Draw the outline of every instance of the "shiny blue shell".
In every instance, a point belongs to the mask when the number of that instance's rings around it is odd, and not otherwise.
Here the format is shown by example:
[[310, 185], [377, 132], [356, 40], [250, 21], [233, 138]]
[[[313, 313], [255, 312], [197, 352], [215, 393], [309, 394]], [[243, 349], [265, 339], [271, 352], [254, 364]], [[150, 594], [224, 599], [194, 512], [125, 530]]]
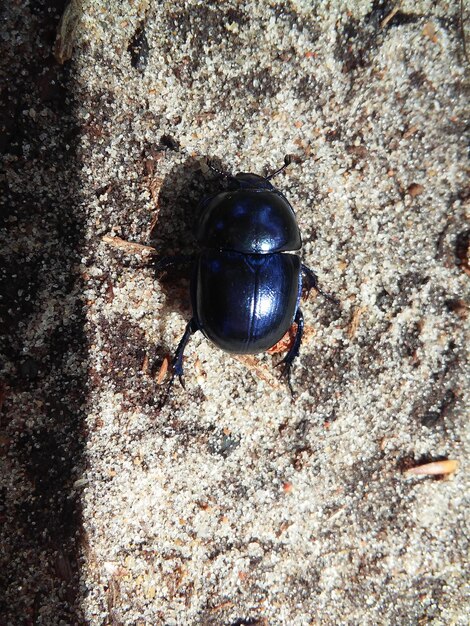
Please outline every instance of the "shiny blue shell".
[[207, 337], [222, 350], [239, 354], [251, 354], [267, 350], [277, 343], [289, 329], [296, 313], [301, 286], [300, 281], [300, 259], [294, 255], [277, 253], [262, 255], [247, 254], [231, 251], [206, 250], [200, 255], [196, 271], [193, 304], [199, 326]]
[[232, 181], [231, 189], [208, 198], [203, 204], [201, 217], [195, 233], [201, 248], [191, 284], [193, 313], [198, 327], [215, 345], [225, 351], [240, 354], [251, 354], [265, 351], [277, 343], [291, 326], [298, 308], [301, 291], [301, 265], [298, 256], [286, 253], [300, 250], [301, 238], [293, 209], [285, 197], [265, 178], [251, 174], [238, 174]]
[[207, 199], [203, 206], [203, 211], [196, 230], [196, 237], [201, 247], [230, 250], [246, 253], [263, 254], [286, 251], [298, 251], [301, 247], [301, 237], [293, 209], [285, 197], [264, 178], [251, 174], [239, 174], [235, 178], [231, 189]]

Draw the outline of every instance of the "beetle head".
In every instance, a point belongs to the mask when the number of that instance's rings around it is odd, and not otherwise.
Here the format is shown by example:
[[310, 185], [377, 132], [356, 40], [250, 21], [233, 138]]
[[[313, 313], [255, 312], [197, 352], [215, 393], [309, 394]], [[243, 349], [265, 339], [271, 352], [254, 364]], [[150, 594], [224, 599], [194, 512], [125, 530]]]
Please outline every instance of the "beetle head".
[[242, 173], [235, 174], [237, 175], [231, 179], [231, 186], [235, 189], [239, 188], [246, 189], [269, 190], [273, 190], [274, 187], [267, 178], [251, 173]]

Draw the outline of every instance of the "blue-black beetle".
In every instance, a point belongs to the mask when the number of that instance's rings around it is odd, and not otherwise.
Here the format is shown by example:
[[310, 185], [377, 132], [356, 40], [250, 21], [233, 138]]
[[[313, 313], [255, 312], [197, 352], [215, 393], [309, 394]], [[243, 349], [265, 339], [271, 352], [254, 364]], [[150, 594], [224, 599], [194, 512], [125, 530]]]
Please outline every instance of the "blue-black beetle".
[[302, 245], [300, 232], [293, 209], [284, 195], [271, 184], [270, 180], [290, 164], [291, 158], [286, 155], [283, 166], [267, 177], [244, 172], [231, 176], [208, 164], [215, 173], [228, 180], [228, 189], [204, 199], [200, 206], [200, 216], [195, 233], [201, 251], [195, 257], [168, 257], [161, 259], [157, 266], [159, 270], [190, 261], [193, 267], [190, 289], [193, 316], [187, 325], [174, 356], [169, 390], [176, 375], [183, 385], [183, 353], [191, 335], [199, 330], [218, 347], [225, 351], [237, 354], [251, 354], [263, 352], [274, 346], [295, 323], [297, 327], [294, 340], [282, 362], [289, 386], [292, 393], [289, 375], [293, 360], [298, 356], [302, 338], [304, 322], [299, 304], [304, 287], [308, 293], [313, 288], [332, 301], [337, 300], [320, 289], [314, 272], [302, 264], [297, 253]]

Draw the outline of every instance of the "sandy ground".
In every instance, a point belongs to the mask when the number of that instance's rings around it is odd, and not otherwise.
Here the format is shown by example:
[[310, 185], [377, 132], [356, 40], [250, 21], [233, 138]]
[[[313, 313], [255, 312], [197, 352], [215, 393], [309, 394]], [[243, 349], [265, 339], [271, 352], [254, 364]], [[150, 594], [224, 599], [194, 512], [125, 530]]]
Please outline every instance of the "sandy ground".
[[[468, 623], [468, 431], [464, 430], [469, 403], [464, 331], [467, 318], [469, 228], [464, 219], [469, 202], [465, 138], [468, 88], [459, 2], [351, 2], [263, 1], [182, 2], [73, 0], [65, 14], [62, 1], [17, 1], [3, 9], [1, 72], [2, 222], [5, 226], [1, 270], [2, 355], [0, 445], [0, 625], [222, 626], [336, 624], [464, 625]], [[274, 365], [280, 356], [261, 355], [243, 362], [217, 350], [198, 332], [185, 353], [186, 391], [177, 384], [163, 409], [158, 405], [165, 388], [156, 381], [164, 356], [174, 351], [191, 313], [185, 272], [157, 277], [153, 254], [102, 242], [108, 236], [155, 247], [162, 254], [195, 251], [192, 229], [201, 197], [221, 187], [204, 166], [208, 156], [226, 170], [266, 173], [280, 166], [287, 152], [299, 158], [275, 182], [295, 207], [304, 242], [301, 258], [316, 271], [324, 289], [338, 295], [339, 307], [313, 295], [302, 305], [309, 333], [293, 370], [294, 404]], [[457, 469], [445, 476], [412, 476], [409, 468], [444, 459], [457, 461]]]

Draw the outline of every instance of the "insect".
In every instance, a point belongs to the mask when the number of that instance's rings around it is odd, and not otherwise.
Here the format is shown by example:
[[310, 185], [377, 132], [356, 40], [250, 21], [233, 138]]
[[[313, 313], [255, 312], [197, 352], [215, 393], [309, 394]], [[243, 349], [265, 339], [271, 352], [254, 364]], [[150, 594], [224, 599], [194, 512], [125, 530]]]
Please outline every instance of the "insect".
[[266, 177], [250, 173], [227, 174], [208, 164], [217, 175], [228, 180], [228, 189], [202, 200], [200, 217], [194, 233], [201, 251], [194, 257], [164, 257], [156, 264], [159, 271], [175, 265], [191, 262], [192, 266], [190, 293], [193, 313], [173, 357], [171, 378], [165, 400], [176, 376], [183, 386], [183, 359], [184, 351], [192, 334], [200, 330], [211, 342], [224, 351], [237, 354], [253, 354], [266, 351], [274, 346], [295, 323], [296, 329], [295, 336], [287, 353], [281, 362], [292, 395], [290, 372], [293, 361], [298, 356], [303, 334], [304, 318], [299, 305], [303, 290], [309, 292], [313, 288], [336, 304], [336, 298], [320, 290], [315, 272], [302, 264], [298, 255], [302, 242], [294, 211], [286, 197], [269, 182], [291, 163], [291, 157], [286, 156], [282, 167]]

